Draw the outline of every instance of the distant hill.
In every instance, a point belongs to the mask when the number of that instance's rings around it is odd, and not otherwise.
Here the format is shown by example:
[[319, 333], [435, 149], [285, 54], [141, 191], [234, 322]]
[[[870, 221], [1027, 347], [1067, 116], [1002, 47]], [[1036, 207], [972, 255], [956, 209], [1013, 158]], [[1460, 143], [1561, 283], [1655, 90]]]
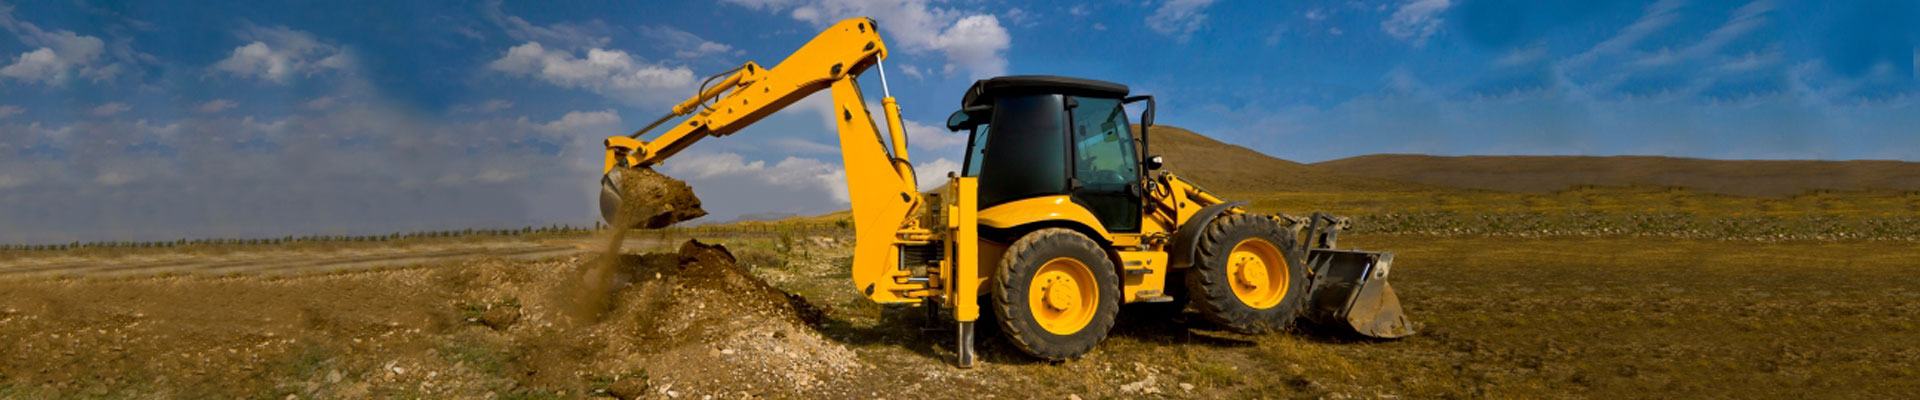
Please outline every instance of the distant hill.
[[1718, 160], [1645, 156], [1467, 156], [1455, 157], [1389, 154], [1362, 156], [1311, 164], [1309, 169], [1447, 187], [1522, 192], [1550, 192], [1577, 186], [1649, 186], [1682, 187], [1708, 192], [1747, 196], [1791, 196], [1814, 190], [1883, 190], [1906, 191], [1920, 190], [1920, 163], [1889, 161]]
[[1408, 185], [1358, 174], [1314, 168], [1304, 164], [1272, 157], [1245, 147], [1221, 142], [1182, 128], [1164, 125], [1155, 125], [1150, 128], [1148, 153], [1164, 156], [1166, 163], [1165, 169], [1210, 190], [1228, 193], [1284, 191], [1291, 192], [1322, 192], [1402, 190], [1421, 187], [1425, 185]]

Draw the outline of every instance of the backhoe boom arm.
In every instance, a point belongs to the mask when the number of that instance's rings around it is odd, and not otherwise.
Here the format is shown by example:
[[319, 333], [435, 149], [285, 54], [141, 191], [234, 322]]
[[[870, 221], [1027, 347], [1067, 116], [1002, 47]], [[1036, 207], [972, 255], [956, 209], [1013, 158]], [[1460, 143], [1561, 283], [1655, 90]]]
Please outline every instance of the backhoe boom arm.
[[[888, 95], [881, 102], [889, 130], [882, 137], [854, 79], [869, 68], [878, 66], [888, 53], [871, 19], [861, 17], [844, 20], [829, 27], [771, 69], [749, 61], [720, 78], [709, 79], [696, 95], [674, 106], [670, 113], [635, 134], [607, 137], [604, 172], [622, 168], [655, 166], [704, 138], [730, 135], [821, 90], [830, 90], [856, 236], [852, 279], [872, 300], [892, 303], [918, 301], [905, 295], [914, 288], [894, 280], [900, 242], [927, 241], [927, 233], [913, 216], [923, 200], [906, 153], [906, 137], [895, 100]], [[685, 116], [653, 140], [644, 142], [640, 137], [667, 121]]]

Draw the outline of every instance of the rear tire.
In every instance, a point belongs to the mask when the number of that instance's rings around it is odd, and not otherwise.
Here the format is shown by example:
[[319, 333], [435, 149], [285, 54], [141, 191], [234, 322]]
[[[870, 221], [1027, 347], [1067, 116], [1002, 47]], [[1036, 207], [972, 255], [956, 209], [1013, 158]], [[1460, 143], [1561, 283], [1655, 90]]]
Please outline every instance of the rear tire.
[[1272, 219], [1248, 214], [1223, 215], [1210, 222], [1199, 241], [1197, 258], [1192, 268], [1186, 271], [1186, 283], [1192, 307], [1207, 320], [1233, 331], [1243, 333], [1260, 333], [1287, 329], [1293, 325], [1304, 303], [1308, 283], [1302, 251], [1291, 230], [1285, 229]]
[[1050, 361], [1073, 359], [1085, 354], [1106, 337], [1113, 325], [1119, 308], [1119, 283], [1114, 267], [1098, 244], [1080, 233], [1068, 229], [1050, 228], [1036, 231], [1023, 236], [1010, 247], [995, 272], [991, 293], [994, 313], [1003, 334], [1017, 347], [1027, 354]]

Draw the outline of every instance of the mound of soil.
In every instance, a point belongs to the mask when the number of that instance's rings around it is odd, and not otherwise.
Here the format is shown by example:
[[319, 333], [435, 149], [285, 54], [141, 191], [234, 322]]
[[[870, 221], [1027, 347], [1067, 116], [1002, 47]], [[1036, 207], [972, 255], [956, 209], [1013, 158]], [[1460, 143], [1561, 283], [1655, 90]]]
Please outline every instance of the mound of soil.
[[616, 275], [628, 286], [618, 294], [616, 307], [600, 322], [602, 330], [631, 335], [639, 347], [632, 350], [652, 357], [648, 364], [664, 368], [650, 369], [660, 376], [709, 381], [722, 389], [745, 382], [760, 382], [769, 386], [810, 390], [836, 376], [845, 376], [859, 365], [853, 353], [841, 345], [827, 340], [811, 327], [823, 318], [823, 313], [802, 298], [780, 291], [736, 264], [736, 258], [723, 247], [688, 240], [675, 254], [622, 255]]
[[[496, 331], [527, 345], [522, 361], [527, 369], [514, 375], [537, 387], [567, 387], [580, 383], [575, 371], [632, 371], [624, 376], [644, 373], [648, 395], [693, 393], [716, 394], [783, 394], [816, 393], [862, 367], [851, 350], [822, 336], [813, 326], [824, 314], [800, 297], [776, 289], [737, 264], [734, 256], [723, 246], [687, 241], [674, 253], [618, 255], [611, 259], [574, 260], [567, 265], [575, 272], [549, 287], [536, 281], [522, 287], [511, 277], [479, 277], [478, 281], [496, 283], [477, 286], [476, 298], [503, 297], [527, 300], [528, 320], [534, 322]], [[581, 295], [579, 287], [608, 288], [604, 312], [583, 320], [573, 313]], [[629, 398], [634, 385], [620, 378], [607, 388], [610, 394]]]
[[[589, 258], [532, 262], [491, 259], [422, 268], [284, 278], [164, 278], [105, 281], [19, 281], [0, 284], [0, 398], [123, 397], [160, 398], [528, 398], [616, 397], [620, 398], [785, 397], [839, 393], [865, 369], [850, 349], [821, 335], [811, 324], [822, 312], [748, 273], [725, 247], [688, 241], [673, 253], [618, 256], [609, 263]], [[583, 321], [567, 316], [569, 298], [555, 295], [578, 287], [590, 265], [608, 265], [609, 308], [596, 320]]]

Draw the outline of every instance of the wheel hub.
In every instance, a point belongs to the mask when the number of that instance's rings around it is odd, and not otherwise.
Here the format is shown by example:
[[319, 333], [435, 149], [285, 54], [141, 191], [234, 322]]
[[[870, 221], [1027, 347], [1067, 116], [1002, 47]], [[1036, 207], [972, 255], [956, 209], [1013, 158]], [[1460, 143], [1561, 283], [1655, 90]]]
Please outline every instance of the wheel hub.
[[1079, 302], [1078, 287], [1070, 277], [1057, 275], [1049, 278], [1044, 287], [1046, 302], [1049, 308], [1058, 311], [1066, 311], [1071, 309]]
[[1091, 269], [1083, 263], [1070, 258], [1060, 257], [1043, 264], [1030, 280], [1028, 292], [1028, 307], [1038, 325], [1050, 333], [1061, 335], [1070, 335], [1080, 331], [1092, 318], [1097, 308], [1098, 290]]
[[1249, 289], [1260, 289], [1268, 279], [1267, 268], [1257, 255], [1243, 253], [1238, 255], [1234, 263], [1235, 269], [1239, 278], [1237, 283]]
[[1257, 238], [1248, 238], [1235, 245], [1227, 258], [1227, 279], [1233, 293], [1243, 304], [1256, 309], [1266, 309], [1276, 306], [1286, 297], [1290, 283], [1290, 266], [1276, 245], [1270, 242]]

